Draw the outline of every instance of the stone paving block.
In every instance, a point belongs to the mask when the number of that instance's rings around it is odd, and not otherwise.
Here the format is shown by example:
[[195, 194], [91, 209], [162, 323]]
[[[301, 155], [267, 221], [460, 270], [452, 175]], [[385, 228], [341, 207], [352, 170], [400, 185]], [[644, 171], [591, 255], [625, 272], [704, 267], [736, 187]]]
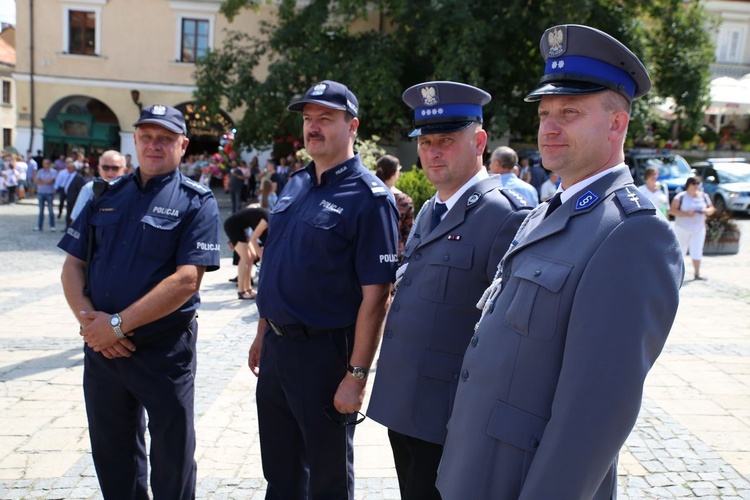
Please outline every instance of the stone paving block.
[[[663, 353], [647, 379], [641, 415], [622, 452], [619, 485], [620, 498], [635, 500], [702, 497], [711, 498], [710, 491], [718, 491], [716, 497], [750, 499], [749, 473], [744, 472], [750, 447], [750, 384], [748, 300], [736, 300], [725, 285], [750, 270], [750, 253], [746, 252], [727, 260], [705, 258], [703, 264], [712, 279], [708, 282], [690, 283], [683, 287], [678, 317]], [[58, 274], [64, 254], [53, 247], [60, 235], [29, 233], [37, 206], [20, 204], [14, 208], [29, 211], [17, 238], [0, 239], [0, 251], [8, 258], [25, 264], [29, 250], [39, 257], [26, 269], [0, 268], [0, 279], [14, 286], [0, 288], [0, 324], [9, 325], [0, 331], [0, 409], [4, 419], [0, 431], [0, 498], [51, 498], [51, 483], [64, 498], [100, 498], [88, 447], [81, 383], [83, 357], [74, 319], [63, 300]], [[196, 424], [198, 432], [198, 498], [262, 499], [265, 495], [257, 436], [257, 416], [254, 396], [256, 380], [246, 368], [246, 351], [255, 332], [257, 308], [232, 299], [233, 287], [225, 281], [235, 270], [227, 266], [205, 277], [200, 325], [198, 375], [196, 379]], [[386, 435], [379, 425], [366, 420], [355, 434], [356, 499], [398, 498], [398, 486]], [[72, 446], [78, 453], [61, 470], [48, 469], [36, 479], [18, 479], [29, 473], [26, 465], [33, 453], [16, 453], [16, 449], [41, 431], [80, 433]], [[9, 234], [8, 219], [0, 217], [0, 233]], [[735, 419], [737, 427], [723, 428], [724, 419]], [[2, 466], [7, 459], [23, 466], [14, 469]], [[742, 238], [750, 237], [750, 220], [739, 221], [747, 225]], [[50, 329], [49, 317], [54, 314], [57, 325]], [[746, 296], [750, 296], [746, 278], [742, 280]], [[23, 307], [10, 308], [6, 304], [24, 302]], [[719, 416], [719, 422], [700, 418]], [[656, 480], [660, 486], [650, 486], [648, 479]], [[25, 328], [22, 336], [17, 328], [22, 322]]]

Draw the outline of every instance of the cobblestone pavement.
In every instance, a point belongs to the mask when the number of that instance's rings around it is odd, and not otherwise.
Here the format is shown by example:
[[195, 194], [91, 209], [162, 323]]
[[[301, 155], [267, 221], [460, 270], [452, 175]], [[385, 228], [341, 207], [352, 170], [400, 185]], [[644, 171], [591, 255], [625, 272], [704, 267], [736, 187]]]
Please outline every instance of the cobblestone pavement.
[[[664, 351], [648, 378], [641, 415], [620, 456], [620, 499], [705, 498], [750, 499], [750, 235], [750, 217], [739, 221], [744, 230], [740, 255], [705, 257], [702, 268], [709, 281], [687, 281], [683, 287], [677, 320]], [[91, 460], [81, 386], [83, 355], [75, 321], [64, 300], [59, 278], [64, 253], [55, 247], [61, 233], [32, 232], [37, 210], [33, 199], [11, 206], [0, 206], [0, 450], [0, 499], [101, 499]], [[227, 253], [219, 271], [204, 275], [198, 346], [199, 358], [196, 394], [198, 485], [199, 499], [263, 499], [265, 486], [261, 470], [254, 394], [255, 380], [246, 365], [246, 353], [257, 326], [257, 312], [253, 302], [237, 301], [234, 286], [226, 280], [235, 275]], [[355, 441], [356, 499], [395, 499], [400, 496], [385, 429], [367, 419], [357, 430]], [[220, 195], [222, 213], [227, 214], [228, 202]]]

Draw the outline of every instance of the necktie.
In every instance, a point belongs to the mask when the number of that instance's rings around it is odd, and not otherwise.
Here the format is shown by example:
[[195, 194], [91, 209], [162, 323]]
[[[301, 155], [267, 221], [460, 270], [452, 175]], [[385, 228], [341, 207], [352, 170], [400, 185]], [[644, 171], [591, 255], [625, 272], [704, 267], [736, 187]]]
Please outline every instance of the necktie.
[[436, 201], [434, 206], [433, 211], [431, 222], [431, 232], [435, 229], [440, 222], [443, 214], [447, 212], [447, 206], [445, 203], [441, 203]]
[[547, 209], [544, 217], [545, 219], [555, 211], [561, 204], [561, 192], [558, 192], [549, 200]]

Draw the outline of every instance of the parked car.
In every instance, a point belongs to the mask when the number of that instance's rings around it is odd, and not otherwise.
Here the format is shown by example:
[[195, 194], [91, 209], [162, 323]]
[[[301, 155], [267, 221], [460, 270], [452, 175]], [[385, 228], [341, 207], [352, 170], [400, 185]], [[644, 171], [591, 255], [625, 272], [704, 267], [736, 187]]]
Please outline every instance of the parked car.
[[744, 158], [714, 158], [692, 164], [692, 167], [696, 174], [702, 177], [704, 190], [711, 199], [718, 212], [725, 210], [732, 212], [741, 212], [750, 213], [750, 163]]
[[643, 175], [646, 168], [652, 166], [658, 168], [659, 172], [658, 180], [667, 185], [670, 201], [679, 192], [683, 190], [686, 181], [693, 173], [688, 163], [682, 156], [674, 154], [660, 152], [656, 150], [626, 150], [625, 161], [630, 170], [636, 185], [642, 185], [644, 181]]

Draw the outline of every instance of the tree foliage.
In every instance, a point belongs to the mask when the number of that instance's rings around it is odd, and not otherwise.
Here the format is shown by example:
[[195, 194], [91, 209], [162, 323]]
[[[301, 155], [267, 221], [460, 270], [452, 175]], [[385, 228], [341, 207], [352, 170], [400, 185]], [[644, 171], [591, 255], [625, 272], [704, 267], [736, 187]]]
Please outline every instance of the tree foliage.
[[[554, 2], [459, 0], [311, 0], [299, 8], [295, 0], [278, 0], [275, 21], [261, 24], [261, 36], [254, 38], [239, 32], [229, 33], [224, 45], [198, 62], [196, 99], [214, 109], [221, 107], [244, 110], [238, 126], [237, 143], [249, 146], [267, 145], [277, 136], [298, 135], [302, 125], [296, 114], [287, 112], [286, 105], [316, 82], [327, 78], [345, 82], [359, 98], [361, 115], [360, 136], [383, 136], [386, 142], [394, 142], [411, 126], [410, 110], [401, 102], [401, 93], [410, 85], [429, 80], [455, 80], [475, 85], [488, 91], [494, 98], [485, 108], [485, 126], [495, 137], [510, 131], [520, 134], [534, 133], [536, 117], [534, 105], [523, 102], [523, 96], [535, 87], [544, 65], [538, 46], [539, 38], [549, 26], [566, 23], [588, 24], [611, 34], [631, 48], [647, 65], [655, 84], [654, 95], [674, 97], [683, 115], [693, 121], [701, 115], [707, 94], [707, 66], [713, 51], [704, 21], [706, 16], [700, 1], [664, 0], [558, 0]], [[224, 0], [221, 10], [231, 21], [242, 9], [259, 7], [265, 0]], [[259, 63], [268, 61], [268, 75], [262, 82], [255, 75]], [[637, 106], [634, 127], [645, 123], [646, 106]], [[364, 19], [372, 28], [362, 29]]]

